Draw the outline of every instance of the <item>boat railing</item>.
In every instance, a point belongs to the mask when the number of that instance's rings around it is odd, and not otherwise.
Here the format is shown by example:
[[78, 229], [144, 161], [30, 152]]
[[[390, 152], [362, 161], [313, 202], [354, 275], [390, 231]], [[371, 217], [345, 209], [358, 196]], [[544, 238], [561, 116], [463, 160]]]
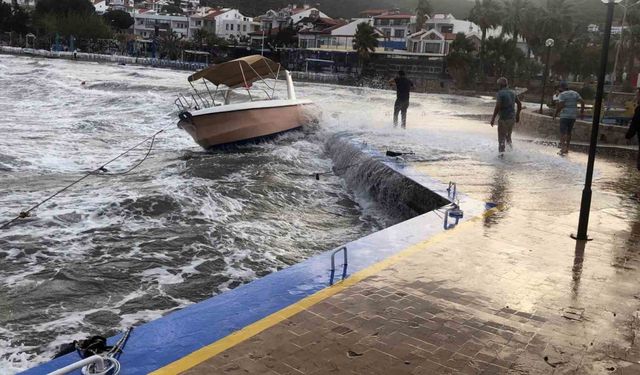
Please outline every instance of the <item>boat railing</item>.
[[[235, 90], [231, 89], [221, 89], [217, 88], [213, 92], [207, 89], [206, 91], [198, 90], [194, 87], [193, 93], [188, 95], [180, 94], [177, 97], [174, 102], [179, 111], [184, 112], [182, 111], [196, 110], [229, 104], [230, 95]], [[246, 92], [251, 102], [269, 100], [274, 100], [276, 97], [274, 90], [270, 87], [266, 88], [260, 87], [252, 87], [250, 88], [246, 88]], [[256, 95], [257, 91], [261, 94]]]

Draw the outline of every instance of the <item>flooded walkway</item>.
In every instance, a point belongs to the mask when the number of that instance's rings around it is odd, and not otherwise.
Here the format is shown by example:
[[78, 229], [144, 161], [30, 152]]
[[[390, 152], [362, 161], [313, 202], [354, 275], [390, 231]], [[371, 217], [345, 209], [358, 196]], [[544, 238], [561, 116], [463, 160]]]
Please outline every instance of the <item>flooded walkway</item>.
[[[499, 203], [503, 208], [407, 249], [403, 255], [383, 269], [333, 287], [341, 289], [337, 293], [300, 308], [300, 312], [289, 318], [271, 317], [269, 328], [230, 336], [165, 369], [166, 373], [183, 372], [189, 374], [499, 374], [639, 374], [640, 370], [640, 216], [638, 203], [627, 197], [635, 179], [624, 158], [599, 158], [590, 230], [594, 240], [588, 243], [577, 243], [568, 236], [576, 229], [581, 189], [578, 178], [555, 176], [551, 171], [534, 178], [523, 172], [516, 174], [517, 155], [498, 161], [470, 167], [468, 162], [452, 162], [445, 168], [437, 162], [413, 163], [421, 170], [441, 180], [456, 178], [460, 187], [475, 198]], [[586, 164], [586, 154], [572, 154], [569, 161]]]

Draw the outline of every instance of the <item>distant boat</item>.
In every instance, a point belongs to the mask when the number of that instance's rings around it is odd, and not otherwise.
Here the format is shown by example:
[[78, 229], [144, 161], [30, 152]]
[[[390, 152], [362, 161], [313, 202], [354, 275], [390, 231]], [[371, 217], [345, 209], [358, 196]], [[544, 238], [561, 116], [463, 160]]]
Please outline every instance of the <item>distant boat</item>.
[[[205, 68], [187, 78], [194, 91], [190, 98], [180, 95], [175, 103], [180, 110], [178, 126], [188, 132], [199, 145], [206, 149], [231, 144], [256, 140], [298, 128], [310, 122], [313, 118], [309, 111], [312, 101], [297, 99], [291, 77], [288, 71], [282, 69], [281, 65], [260, 55], [253, 55]], [[276, 86], [282, 70], [286, 79], [287, 99], [276, 99]], [[203, 88], [199, 90], [193, 84], [202, 79]], [[232, 104], [231, 99], [241, 97], [244, 101]], [[207, 82], [211, 83], [216, 87], [212, 93]], [[253, 85], [255, 81], [260, 81], [260, 88]], [[240, 95], [244, 90], [245, 96]]]

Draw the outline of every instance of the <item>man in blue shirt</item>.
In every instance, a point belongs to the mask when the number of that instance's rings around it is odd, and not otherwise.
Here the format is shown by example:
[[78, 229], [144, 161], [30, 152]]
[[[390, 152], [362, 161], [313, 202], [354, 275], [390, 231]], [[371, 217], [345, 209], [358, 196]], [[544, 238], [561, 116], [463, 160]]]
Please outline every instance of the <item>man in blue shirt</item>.
[[522, 105], [515, 92], [508, 87], [508, 80], [504, 77], [500, 77], [497, 82], [499, 89], [496, 100], [496, 104], [491, 121], [491, 126], [494, 127], [496, 117], [499, 117], [498, 124], [499, 153], [502, 156], [505, 151], [505, 144], [508, 144], [510, 149], [512, 149], [512, 140], [511, 136], [515, 123], [519, 122]]
[[560, 93], [558, 96], [558, 101], [556, 104], [556, 110], [553, 117], [554, 119], [560, 114], [560, 155], [568, 155], [572, 132], [578, 113], [577, 104], [581, 103], [581, 109], [580, 113], [582, 118], [585, 108], [585, 103], [581, 96], [577, 92], [570, 90], [567, 81], [561, 82], [559, 87]]

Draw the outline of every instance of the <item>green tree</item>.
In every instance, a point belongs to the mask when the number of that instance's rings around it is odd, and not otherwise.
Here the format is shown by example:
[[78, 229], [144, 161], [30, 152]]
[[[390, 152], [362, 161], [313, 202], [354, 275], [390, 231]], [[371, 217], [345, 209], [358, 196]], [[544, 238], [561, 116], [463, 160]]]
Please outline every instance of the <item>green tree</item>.
[[530, 4], [524, 9], [523, 13], [524, 17], [522, 19], [518, 30], [527, 43], [528, 48], [527, 57], [531, 57], [532, 50], [537, 52], [543, 46], [542, 37], [539, 30], [541, 9]]
[[192, 36], [192, 40], [196, 48], [200, 50], [201, 49], [206, 45], [206, 41], [209, 36], [209, 31], [205, 29], [201, 28], [202, 29], [196, 29], [193, 34]]
[[419, 0], [415, 9], [417, 18], [417, 32], [424, 28], [425, 23], [430, 15], [434, 12], [431, 4], [429, 0]]
[[183, 9], [178, 6], [171, 4], [170, 4], [162, 7], [161, 11], [162, 13], [175, 14], [183, 14]]
[[23, 8], [17, 5], [14, 5], [11, 16], [9, 25], [9, 29], [20, 34], [25, 34], [29, 32], [30, 28], [31, 21], [31, 17], [29, 13]]
[[292, 24], [289, 24], [288, 26], [279, 30], [275, 37], [273, 41], [277, 46], [288, 47], [294, 46], [296, 43], [296, 31]]
[[487, 36], [487, 30], [495, 27], [500, 24], [501, 16], [501, 5], [495, 0], [476, 0], [474, 6], [471, 10], [469, 17], [469, 19], [480, 27], [482, 33], [481, 40], [480, 57], [482, 62], [485, 52], [485, 44]]
[[67, 15], [71, 13], [80, 14], [91, 14], [95, 12], [95, 9], [92, 3], [88, 0], [39, 0], [36, 4], [35, 12], [39, 15], [53, 14], [59, 16]]
[[375, 51], [378, 46], [378, 41], [375, 29], [368, 22], [363, 22], [358, 25], [354, 36], [353, 47], [358, 53], [361, 72], [364, 66], [369, 62], [371, 53]]
[[103, 18], [94, 14], [79, 14], [72, 13], [62, 16], [58, 16], [50, 14], [38, 19], [40, 28], [44, 30], [46, 34], [51, 35], [57, 34], [66, 38], [73, 35], [80, 39], [110, 39], [114, 36], [111, 28], [105, 23]]
[[103, 17], [108, 25], [119, 31], [126, 30], [134, 24], [134, 20], [129, 13], [121, 10], [112, 10], [105, 13]]
[[504, 5], [504, 13], [502, 23], [502, 30], [503, 34], [510, 34], [516, 42], [521, 35], [521, 29], [523, 21], [529, 5], [528, 0], [505, 0]]
[[458, 88], [468, 87], [474, 79], [474, 71], [473, 66], [475, 46], [466, 36], [463, 32], [457, 34], [455, 39], [451, 44], [450, 54], [446, 58], [447, 70], [454, 80]]
[[516, 47], [516, 41], [504, 39], [500, 37], [489, 37], [486, 42], [486, 62], [492, 77], [504, 76], [508, 77], [513, 81], [516, 74], [516, 67], [524, 61], [525, 57], [521, 50]]
[[179, 35], [174, 31], [170, 30], [162, 34], [159, 39], [160, 50], [161, 56], [172, 60], [176, 60], [180, 55], [181, 50], [180, 48], [183, 37]]
[[[637, 47], [640, 43], [640, 11], [639, 7], [629, 8], [627, 16], [627, 21], [628, 29], [625, 35], [627, 42], [625, 48], [626, 70], [629, 76], [637, 76], [638, 73], [635, 62], [639, 55]], [[621, 62], [619, 65], [623, 65]]]
[[542, 9], [542, 13], [539, 19], [539, 33], [543, 36], [542, 41], [551, 38], [558, 40], [569, 40], [572, 36], [575, 29], [573, 19], [573, 4], [568, 0], [547, 0], [546, 7]]
[[0, 31], [11, 31], [10, 25], [13, 12], [12, 11], [12, 7], [8, 4], [3, 2], [1, 3], [0, 4]]

